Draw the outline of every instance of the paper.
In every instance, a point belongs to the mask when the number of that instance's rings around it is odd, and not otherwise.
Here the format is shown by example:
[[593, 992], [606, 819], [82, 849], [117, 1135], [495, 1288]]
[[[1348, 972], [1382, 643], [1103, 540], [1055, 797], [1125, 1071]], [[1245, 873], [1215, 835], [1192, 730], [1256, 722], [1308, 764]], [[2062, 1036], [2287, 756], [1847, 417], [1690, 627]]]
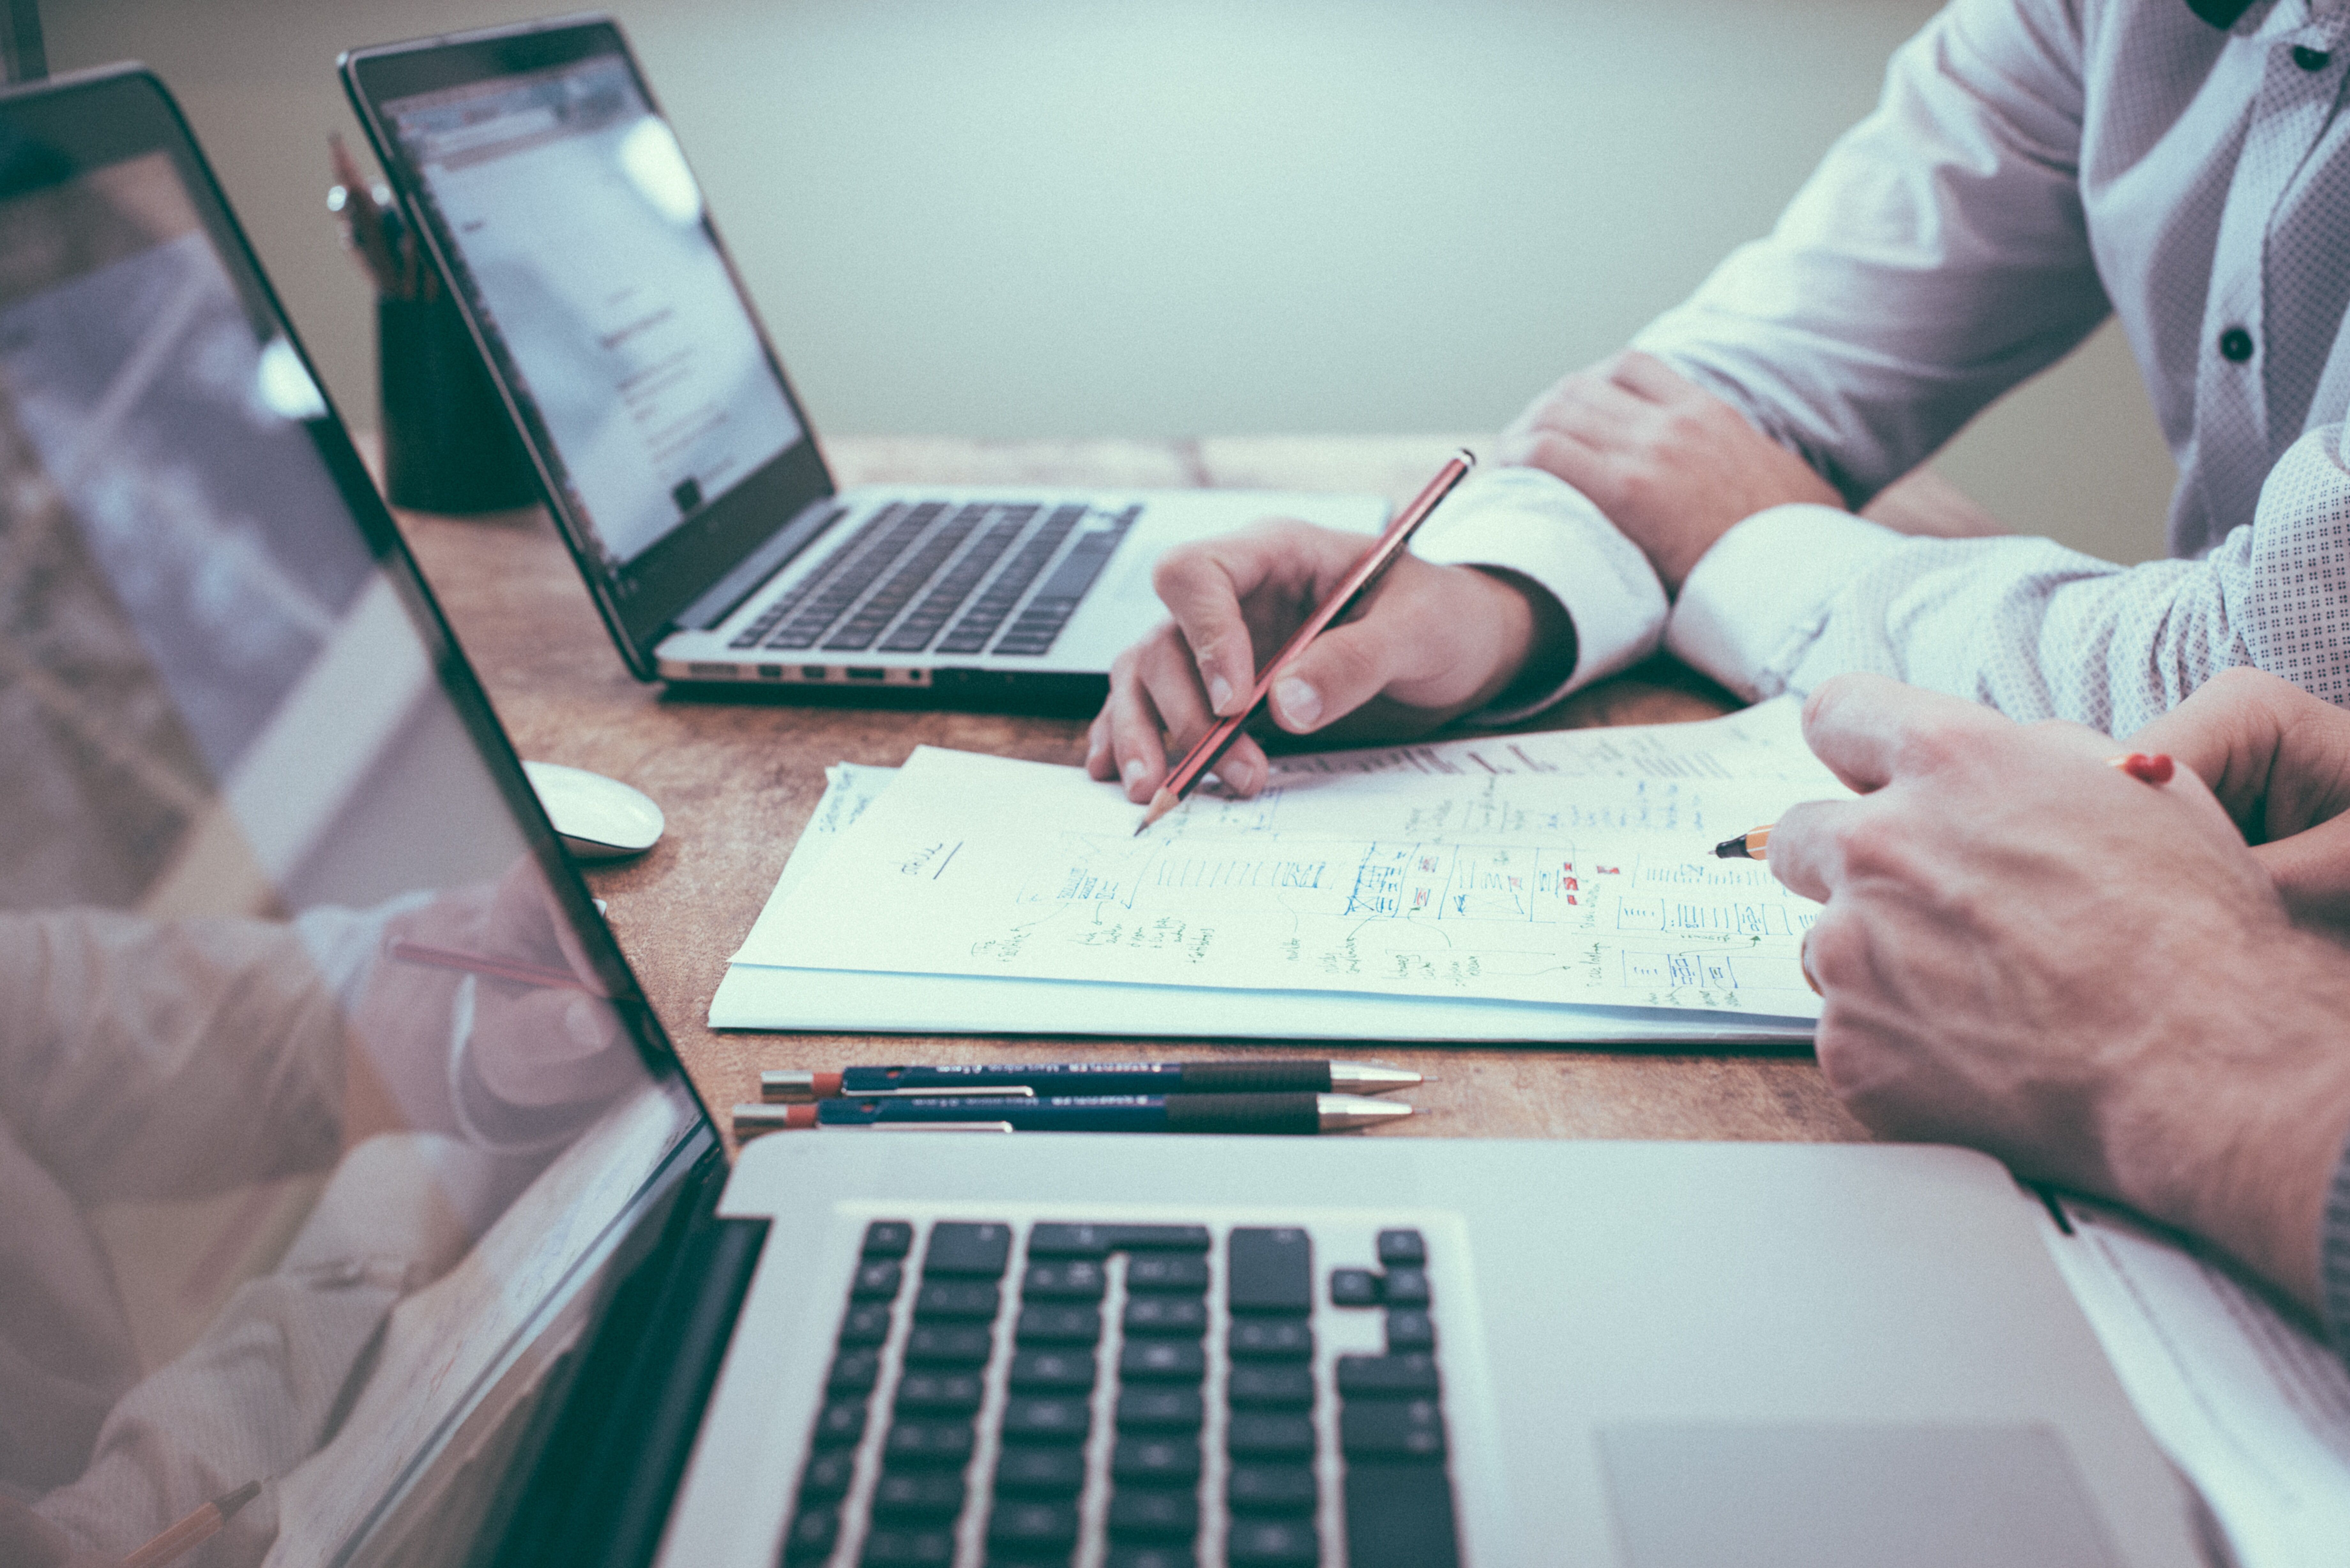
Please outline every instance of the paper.
[[1798, 975], [1794, 948], [1816, 908], [1785, 892], [1760, 864], [1711, 859], [1713, 841], [1771, 819], [1793, 801], [1844, 792], [1802, 745], [1791, 701], [1704, 723], [1512, 737], [1285, 760], [1256, 800], [1199, 796], [1138, 839], [1138, 808], [1078, 770], [922, 749], [883, 793], [843, 799], [859, 814], [820, 861], [793, 869], [736, 957], [736, 963], [827, 971], [1617, 1007], [1812, 1018], [1817, 1002]]
[[2242, 1568], [2333, 1568], [2350, 1558], [2350, 1374], [2332, 1351], [2212, 1259], [2119, 1213], [2067, 1199], [2061, 1205], [2073, 1234], [2048, 1228], [2049, 1247], [2150, 1434], [2200, 1492]]

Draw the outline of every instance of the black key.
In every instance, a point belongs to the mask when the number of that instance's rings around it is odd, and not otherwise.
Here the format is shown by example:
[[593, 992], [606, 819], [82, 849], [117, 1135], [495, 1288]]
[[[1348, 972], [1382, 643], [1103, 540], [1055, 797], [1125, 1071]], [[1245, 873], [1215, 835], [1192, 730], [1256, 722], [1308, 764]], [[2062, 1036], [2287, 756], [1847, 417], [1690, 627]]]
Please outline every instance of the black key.
[[1383, 1267], [1424, 1267], [1427, 1256], [1424, 1239], [1419, 1231], [1410, 1229], [1382, 1230], [1377, 1237], [1377, 1255]]
[[1116, 1406], [1116, 1423], [1119, 1430], [1186, 1430], [1198, 1428], [1203, 1420], [1203, 1400], [1197, 1388], [1144, 1387], [1119, 1390]]
[[1310, 1325], [1303, 1318], [1271, 1318], [1236, 1321], [1232, 1325], [1228, 1343], [1230, 1355], [1236, 1360], [1304, 1361], [1312, 1358], [1313, 1340]]
[[1229, 1309], [1234, 1314], [1270, 1313], [1308, 1313], [1314, 1306], [1311, 1241], [1305, 1230], [1292, 1228], [1233, 1228], [1227, 1241]]
[[1302, 1415], [1261, 1411], [1233, 1411], [1227, 1428], [1227, 1449], [1235, 1459], [1310, 1460], [1315, 1450], [1316, 1434], [1311, 1418]]
[[860, 1303], [853, 1305], [844, 1318], [838, 1342], [844, 1347], [878, 1345], [885, 1342], [889, 1332], [891, 1313], [888, 1302]]
[[1097, 1377], [1097, 1360], [1090, 1350], [1025, 1350], [1015, 1353], [1009, 1372], [1009, 1387], [1015, 1392], [1078, 1392], [1091, 1389]]
[[898, 1262], [883, 1260], [860, 1263], [853, 1277], [850, 1293], [855, 1300], [887, 1300], [896, 1297], [903, 1278], [902, 1265]]
[[1446, 1473], [1440, 1465], [1348, 1462], [1343, 1485], [1348, 1557], [1352, 1568], [1453, 1568], [1459, 1561], [1451, 1491]]
[[1227, 1387], [1228, 1403], [1234, 1408], [1311, 1409], [1316, 1397], [1311, 1368], [1301, 1365], [1234, 1365]]
[[1206, 1329], [1206, 1311], [1202, 1300], [1187, 1297], [1139, 1296], [1128, 1299], [1123, 1316], [1124, 1332], [1129, 1335], [1200, 1337]]
[[1389, 1354], [1432, 1351], [1436, 1346], [1437, 1339], [1433, 1323], [1427, 1311], [1414, 1310], [1391, 1310], [1386, 1314], [1385, 1326], [1387, 1348]]
[[874, 1519], [896, 1523], [941, 1520], [951, 1521], [961, 1514], [966, 1494], [962, 1476], [958, 1472], [932, 1470], [902, 1470], [887, 1472], [879, 1479], [872, 1496], [871, 1510]]
[[803, 1511], [794, 1519], [785, 1534], [785, 1552], [787, 1559], [796, 1562], [824, 1557], [831, 1552], [837, 1535], [838, 1517], [837, 1511], [828, 1506]]
[[1112, 1449], [1111, 1472], [1117, 1481], [1170, 1486], [1194, 1485], [1201, 1474], [1201, 1458], [1198, 1438], [1189, 1435], [1173, 1436], [1120, 1436]]
[[1347, 1459], [1436, 1459], [1444, 1454], [1445, 1438], [1440, 1408], [1435, 1399], [1372, 1399], [1357, 1397], [1343, 1401], [1340, 1411], [1340, 1444]]
[[997, 1223], [941, 1222], [933, 1225], [923, 1262], [925, 1277], [950, 1275], [991, 1279], [1001, 1278], [1008, 1262], [1012, 1237], [1009, 1226]]
[[1339, 1307], [1367, 1307], [1378, 1304], [1380, 1298], [1380, 1282], [1378, 1275], [1367, 1270], [1343, 1268], [1334, 1270], [1330, 1276], [1329, 1290], [1331, 1304]]
[[1382, 1299], [1390, 1306], [1409, 1307], [1426, 1307], [1432, 1298], [1426, 1271], [1417, 1268], [1391, 1268], [1387, 1272], [1381, 1285]]
[[1101, 1338], [1102, 1325], [1099, 1309], [1092, 1305], [1057, 1304], [1024, 1305], [1017, 1320], [1015, 1337], [1020, 1345], [1093, 1345]]
[[1011, 1447], [1001, 1451], [993, 1480], [997, 1492], [1027, 1495], [1074, 1497], [1081, 1490], [1085, 1477], [1085, 1453], [1080, 1447], [1064, 1446], [1056, 1447]]
[[822, 1449], [853, 1446], [863, 1437], [867, 1419], [867, 1404], [862, 1398], [828, 1403], [821, 1409], [816, 1420], [812, 1439], [814, 1446]]
[[1121, 1382], [1198, 1383], [1204, 1377], [1205, 1363], [1204, 1348], [1198, 1343], [1180, 1340], [1134, 1340], [1122, 1345], [1118, 1368]]
[[1075, 1502], [1030, 1499], [1000, 1500], [992, 1511], [986, 1532], [991, 1548], [1066, 1548], [1075, 1544], [1079, 1521]]
[[986, 1324], [941, 1323], [918, 1324], [909, 1334], [904, 1360], [911, 1366], [982, 1366], [992, 1357], [993, 1335]]
[[1205, 1293], [1209, 1283], [1209, 1265], [1205, 1257], [1180, 1253], [1135, 1256], [1128, 1261], [1126, 1282], [1129, 1292], [1198, 1294]]
[[1416, 1395], [1435, 1396], [1440, 1390], [1440, 1379], [1433, 1356], [1416, 1353], [1390, 1356], [1343, 1355], [1337, 1358], [1336, 1374], [1337, 1389], [1343, 1397], [1394, 1397]]
[[1237, 1464], [1227, 1479], [1227, 1500], [1233, 1513], [1285, 1515], [1312, 1514], [1318, 1504], [1318, 1487], [1315, 1471], [1306, 1466], [1267, 1464]]
[[1235, 1519], [1227, 1542], [1227, 1561], [1234, 1568], [1307, 1568], [1319, 1563], [1318, 1534], [1311, 1519]]
[[878, 1376], [879, 1352], [870, 1348], [844, 1352], [837, 1356], [827, 1375], [827, 1392], [834, 1396], [871, 1392]]
[[1126, 1224], [1107, 1227], [1112, 1233], [1114, 1249], [1131, 1252], [1152, 1251], [1206, 1252], [1211, 1245], [1211, 1238], [1206, 1227], [1194, 1225]]
[[1150, 1544], [1114, 1543], [1105, 1562], [1105, 1568], [1197, 1568], [1196, 1550], [1191, 1544], [1156, 1543]]
[[979, 1410], [983, 1390], [980, 1376], [973, 1372], [908, 1372], [898, 1384], [895, 1397], [895, 1410], [900, 1413], [972, 1414]]
[[1120, 1487], [1113, 1494], [1107, 1513], [1107, 1531], [1116, 1539], [1189, 1540], [1197, 1535], [1200, 1513], [1196, 1490]]
[[847, 1450], [835, 1450], [813, 1455], [805, 1469], [799, 1500], [805, 1504], [814, 1501], [836, 1500], [845, 1493], [854, 1473], [855, 1454]]
[[1002, 1433], [1005, 1443], [1030, 1442], [1069, 1443], [1082, 1441], [1090, 1428], [1090, 1402], [1081, 1397], [1022, 1396], [1007, 1399], [1002, 1417]]
[[1029, 1232], [1028, 1255], [1033, 1259], [1072, 1258], [1104, 1258], [1112, 1249], [1111, 1232], [1121, 1228], [1106, 1225], [1055, 1222], [1035, 1224]]
[[1099, 1301], [1106, 1288], [1106, 1276], [1101, 1264], [1087, 1259], [1034, 1263], [1025, 1271], [1023, 1284], [1023, 1301], [1070, 1300], [1075, 1301]]
[[951, 1530], [934, 1528], [926, 1530], [877, 1529], [867, 1535], [860, 1562], [864, 1568], [949, 1568], [954, 1557], [955, 1537]]
[[917, 1292], [915, 1312], [917, 1320], [987, 1320], [995, 1317], [1000, 1303], [1000, 1288], [995, 1282], [955, 1279], [925, 1280]]
[[885, 1258], [902, 1259], [910, 1251], [913, 1234], [913, 1227], [906, 1221], [873, 1221], [867, 1227], [861, 1249], [863, 1256], [868, 1259]]
[[917, 1419], [893, 1422], [884, 1446], [885, 1464], [891, 1469], [940, 1467], [959, 1469], [968, 1462], [974, 1443], [972, 1423], [949, 1419]]

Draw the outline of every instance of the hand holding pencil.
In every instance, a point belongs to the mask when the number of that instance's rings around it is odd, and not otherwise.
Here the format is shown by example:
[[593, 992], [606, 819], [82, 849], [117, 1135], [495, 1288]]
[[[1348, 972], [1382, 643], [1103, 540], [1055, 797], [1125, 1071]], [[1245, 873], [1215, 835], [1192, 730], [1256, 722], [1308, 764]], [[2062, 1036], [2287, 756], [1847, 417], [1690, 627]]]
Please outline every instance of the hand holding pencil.
[[[1161, 560], [1153, 581], [1172, 618], [1120, 655], [1112, 670], [1110, 697], [1091, 728], [1087, 763], [1092, 777], [1121, 782], [1129, 799], [1144, 804], [1167, 782], [1170, 753], [1179, 758], [1222, 720], [1262, 707], [1287, 732], [1400, 738], [1420, 733], [1492, 701], [1523, 674], [1530, 685], [1573, 666], [1573, 639], [1563, 614], [1543, 591], [1492, 572], [1435, 564], [1408, 552], [1398, 557], [1370, 601], [1314, 639], [1280, 673], [1260, 705], [1251, 700], [1270, 656], [1341, 587], [1372, 543], [1363, 535], [1290, 522], [1271, 524], [1172, 551]], [[1224, 785], [1244, 796], [1263, 786], [1269, 766], [1256, 740], [1243, 731], [1214, 766]]]

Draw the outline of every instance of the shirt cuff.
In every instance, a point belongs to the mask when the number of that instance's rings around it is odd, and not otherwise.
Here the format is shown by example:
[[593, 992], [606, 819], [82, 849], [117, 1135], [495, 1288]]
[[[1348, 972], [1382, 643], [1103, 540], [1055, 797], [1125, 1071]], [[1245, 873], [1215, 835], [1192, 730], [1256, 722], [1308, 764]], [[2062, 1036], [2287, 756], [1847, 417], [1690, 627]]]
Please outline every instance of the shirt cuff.
[[2320, 1304], [2325, 1325], [2338, 1352], [2350, 1360], [2350, 1147], [2346, 1147], [2338, 1161], [2327, 1196], [2320, 1241]]
[[1903, 535], [1844, 511], [1817, 504], [1789, 504], [1767, 509], [1736, 524], [1702, 556], [1682, 586], [1663, 634], [1666, 650], [1751, 702], [1780, 694], [1798, 658], [1818, 636], [1832, 598], [1866, 567], [1904, 542]]
[[1668, 613], [1664, 590], [1642, 551], [1621, 535], [1586, 497], [1549, 472], [1533, 468], [1500, 468], [1482, 472], [1467, 480], [1424, 525], [1413, 541], [1412, 553], [1433, 564], [1469, 566], [1518, 574], [1551, 595], [1567, 615], [1575, 634], [1575, 661], [1565, 680], [1538, 692], [1514, 687], [1469, 722], [1501, 724], [1533, 714], [1581, 687], [1623, 670], [1656, 650]]

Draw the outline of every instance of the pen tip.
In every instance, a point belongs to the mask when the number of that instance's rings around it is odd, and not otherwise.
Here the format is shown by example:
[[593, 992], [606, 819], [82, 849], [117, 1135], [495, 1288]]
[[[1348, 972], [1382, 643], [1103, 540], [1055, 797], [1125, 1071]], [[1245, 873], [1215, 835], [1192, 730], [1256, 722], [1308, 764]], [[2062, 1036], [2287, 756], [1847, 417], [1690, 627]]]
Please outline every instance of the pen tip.
[[1169, 813], [1180, 802], [1180, 796], [1168, 788], [1162, 787], [1154, 794], [1136, 832], [1138, 836]]

